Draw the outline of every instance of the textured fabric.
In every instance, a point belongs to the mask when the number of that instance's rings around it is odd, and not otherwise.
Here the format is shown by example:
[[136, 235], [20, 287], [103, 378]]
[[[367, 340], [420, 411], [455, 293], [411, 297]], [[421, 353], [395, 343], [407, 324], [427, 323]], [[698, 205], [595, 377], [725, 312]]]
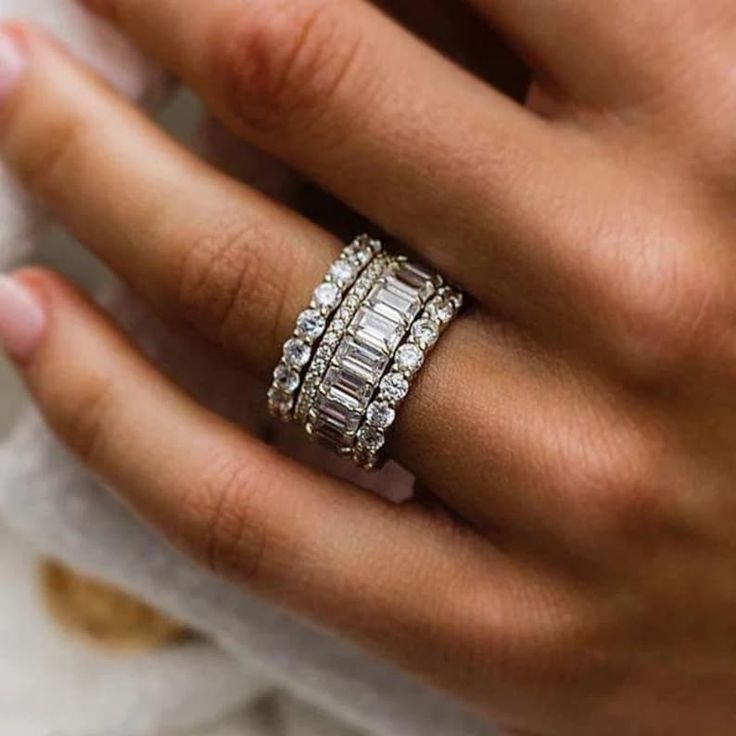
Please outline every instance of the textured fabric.
[[[323, 712], [315, 732], [325, 736], [334, 718], [376, 736], [481, 736], [491, 734], [489, 726], [449, 698], [423, 686], [338, 639], [223, 583], [174, 552], [159, 536], [136, 519], [62, 449], [31, 410], [0, 449], [0, 516], [38, 549], [141, 598], [206, 635], [215, 645], [200, 645], [189, 650], [153, 655], [146, 667], [146, 693], [136, 688], [142, 661], [123, 663], [118, 671], [91, 668], [87, 685], [89, 720], [69, 726], [68, 736], [158, 736], [165, 713], [193, 725], [251, 702], [262, 692], [280, 688]], [[246, 385], [240, 372], [214, 364], [164, 328], [114, 281], [109, 281], [103, 301], [162, 368], [205, 403], [256, 432], [262, 430], [261, 388]], [[156, 99], [163, 87], [163, 77], [109, 30], [86, 18], [71, 0], [0, 0], [0, 17], [17, 15], [40, 18], [106, 75], [126, 96], [139, 101]], [[0, 266], [8, 266], [31, 254], [44, 221], [41, 214], [0, 174]], [[47, 709], [29, 710], [33, 701], [32, 661], [21, 667], [19, 655], [15, 671], [5, 672], [9, 683], [16, 681], [11, 703], [1, 703], [0, 732], [26, 736], [68, 735], [53, 720], [62, 716], [50, 700]], [[372, 480], [373, 488], [389, 496], [406, 494], [411, 479], [395, 467]], [[132, 708], [122, 730], [104, 719], [127, 708]], [[6, 616], [3, 633], [12, 646], [13, 624]], [[198, 690], [192, 687], [192, 673], [200, 667], [199, 680], [208, 682]], [[292, 721], [284, 736], [303, 736]], [[42, 681], [53, 690], [50, 669]], [[0, 670], [0, 693], [7, 688]], [[73, 711], [62, 717], [81, 718]], [[72, 678], [63, 685], [72, 688]]]

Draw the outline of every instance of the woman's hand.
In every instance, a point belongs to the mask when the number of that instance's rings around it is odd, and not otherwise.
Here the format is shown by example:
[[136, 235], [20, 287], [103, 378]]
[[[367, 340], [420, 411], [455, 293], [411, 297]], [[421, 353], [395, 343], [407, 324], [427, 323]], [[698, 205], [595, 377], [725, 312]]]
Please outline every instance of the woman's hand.
[[[473, 294], [475, 306], [442, 340], [399, 420], [391, 451], [443, 504], [415, 502], [397, 508], [297, 465], [198, 406], [154, 370], [84, 298], [48, 274], [30, 271], [17, 278], [42, 303], [43, 315], [8, 282], [0, 295], [17, 317], [5, 336], [52, 428], [133, 506], [185, 549], [215, 570], [325, 624], [474, 703], [511, 730], [542, 736], [729, 734], [736, 730], [736, 227], [734, 216], [736, 6], [729, 0], [621, 0], [602, 11], [587, 1], [476, 0], [478, 6], [535, 64], [538, 81], [525, 109], [447, 61], [361, 0], [96, 0], [95, 7], [195, 87], [238, 134], [296, 167], [414, 249]], [[268, 375], [297, 314], [338, 248], [322, 229], [209, 168], [173, 143], [36, 33], [16, 28], [2, 54], [2, 153], [30, 189], [47, 201], [82, 240], [166, 316], [193, 326], [263, 377]]]

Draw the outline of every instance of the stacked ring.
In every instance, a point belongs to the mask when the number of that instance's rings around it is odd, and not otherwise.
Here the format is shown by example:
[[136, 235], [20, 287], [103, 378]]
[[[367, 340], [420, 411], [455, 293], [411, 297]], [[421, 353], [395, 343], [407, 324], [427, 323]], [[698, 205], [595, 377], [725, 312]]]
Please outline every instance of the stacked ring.
[[361, 467], [370, 470], [381, 466], [387, 433], [395, 421], [399, 406], [409, 393], [412, 380], [441, 334], [456, 315], [462, 303], [462, 294], [444, 283], [441, 277], [407, 260], [384, 253], [379, 241], [361, 235], [347, 248], [315, 291], [308, 309], [299, 316], [294, 334], [286, 343], [269, 392], [269, 408], [274, 415], [302, 424], [310, 438], [328, 445], [339, 454], [349, 456]]

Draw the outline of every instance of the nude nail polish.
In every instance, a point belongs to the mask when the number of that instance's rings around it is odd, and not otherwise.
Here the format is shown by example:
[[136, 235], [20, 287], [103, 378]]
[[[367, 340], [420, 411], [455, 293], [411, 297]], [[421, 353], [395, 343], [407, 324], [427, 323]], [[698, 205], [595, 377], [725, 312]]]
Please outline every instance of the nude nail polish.
[[18, 42], [7, 29], [0, 28], [0, 104], [13, 89], [22, 76], [27, 64], [27, 58], [24, 50]]
[[0, 345], [15, 359], [25, 361], [30, 359], [41, 341], [46, 324], [46, 314], [37, 297], [27, 288], [10, 276], [0, 275]]

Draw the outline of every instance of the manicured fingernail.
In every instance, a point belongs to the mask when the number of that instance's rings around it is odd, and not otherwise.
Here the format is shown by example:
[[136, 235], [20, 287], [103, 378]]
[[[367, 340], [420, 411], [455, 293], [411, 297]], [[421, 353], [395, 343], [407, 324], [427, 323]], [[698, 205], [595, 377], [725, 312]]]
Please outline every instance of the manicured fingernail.
[[15, 279], [4, 275], [0, 275], [0, 345], [14, 358], [21, 361], [30, 359], [41, 341], [47, 320], [45, 312], [37, 296]]
[[6, 28], [0, 28], [0, 104], [14, 88], [20, 79], [27, 65], [27, 57], [25, 51], [20, 44]]

